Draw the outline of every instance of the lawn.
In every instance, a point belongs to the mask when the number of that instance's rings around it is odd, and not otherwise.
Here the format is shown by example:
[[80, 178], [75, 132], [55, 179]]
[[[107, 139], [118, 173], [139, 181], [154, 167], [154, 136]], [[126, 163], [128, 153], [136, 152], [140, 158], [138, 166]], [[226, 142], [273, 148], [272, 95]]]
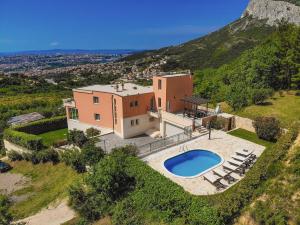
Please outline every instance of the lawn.
[[67, 138], [68, 129], [66, 128], [64, 129], [63, 129], [52, 131], [45, 133], [39, 134], [38, 136], [43, 138], [43, 143], [47, 146], [52, 146], [53, 144], [54, 143], [59, 140], [63, 140]]
[[238, 112], [232, 112], [231, 108], [225, 103], [222, 103], [222, 107], [223, 111], [252, 119], [253, 119], [257, 116], [274, 116], [281, 121], [283, 127], [287, 128], [292, 122], [300, 120], [300, 96], [295, 96], [293, 91], [289, 92], [291, 93], [284, 92], [284, 95], [281, 97], [277, 92], [273, 98], [269, 99], [266, 104], [262, 105], [252, 105]]
[[14, 218], [23, 218], [36, 213], [43, 208], [49, 205], [53, 201], [67, 197], [67, 190], [70, 184], [71, 184], [82, 177], [69, 167], [62, 163], [54, 165], [51, 163], [33, 165], [31, 162], [21, 161], [16, 162], [9, 162], [13, 166], [12, 173], [19, 173], [31, 179], [30, 184], [22, 189], [17, 191], [12, 194], [19, 196], [24, 196], [28, 195], [28, 198], [26, 200], [16, 203], [12, 205], [11, 210]]
[[256, 134], [252, 132], [242, 129], [237, 129], [230, 132], [228, 132], [228, 134], [250, 141], [257, 144], [262, 145], [266, 147], [269, 147], [275, 144], [275, 143], [263, 140], [258, 138]]

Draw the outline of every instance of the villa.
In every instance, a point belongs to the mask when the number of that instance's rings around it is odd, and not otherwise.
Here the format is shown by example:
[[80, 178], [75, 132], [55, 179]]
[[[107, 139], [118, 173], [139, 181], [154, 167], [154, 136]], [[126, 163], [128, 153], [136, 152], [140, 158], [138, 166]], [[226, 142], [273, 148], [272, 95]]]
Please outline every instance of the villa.
[[202, 118], [208, 117], [213, 114], [204, 107], [198, 107], [202, 104], [208, 104], [206, 100], [193, 95], [193, 82], [192, 75], [188, 72], [182, 73], [160, 74], [153, 77], [153, 86], [141, 86], [131, 83], [126, 83], [110, 85], [95, 85], [74, 89], [73, 94], [74, 99], [65, 100], [64, 105], [66, 108], [69, 129], [76, 129], [85, 131], [88, 128], [93, 127], [100, 130], [102, 135], [110, 133], [114, 133], [123, 139], [131, 138], [145, 133], [155, 137], [169, 137], [177, 134], [182, 133], [188, 129], [194, 130], [203, 125]]
[[[73, 89], [73, 99], [63, 100], [67, 115], [68, 129], [76, 129], [84, 131], [92, 126], [101, 131], [101, 140], [98, 144], [107, 152], [115, 147], [133, 144], [139, 148], [139, 157], [151, 167], [181, 186], [187, 191], [196, 195], [204, 195], [213, 194], [225, 190], [243, 178], [243, 174], [250, 168], [263, 151], [264, 147], [248, 141], [238, 138], [226, 133], [226, 131], [236, 127], [240, 127], [249, 130], [253, 129], [251, 120], [224, 113], [220, 113], [220, 109], [213, 110], [208, 108], [209, 101], [193, 94], [193, 77], [188, 71], [179, 73], [162, 73], [154, 76], [152, 86], [142, 86], [131, 83], [124, 83], [109, 85], [96, 85]], [[225, 119], [226, 124], [222, 130], [208, 130], [208, 123], [218, 117]]]

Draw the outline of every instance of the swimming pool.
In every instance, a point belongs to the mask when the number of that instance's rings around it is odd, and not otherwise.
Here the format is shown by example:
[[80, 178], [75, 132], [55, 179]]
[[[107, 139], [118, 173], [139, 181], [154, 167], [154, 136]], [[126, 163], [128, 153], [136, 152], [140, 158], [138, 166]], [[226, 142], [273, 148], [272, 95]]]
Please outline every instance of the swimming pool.
[[198, 150], [192, 150], [176, 156], [168, 159], [164, 162], [164, 165], [167, 170], [173, 174], [177, 176], [184, 177], [189, 177], [189, 178], [193, 177], [198, 176], [211, 169], [219, 165], [223, 162], [223, 159], [217, 154], [213, 152], [206, 150], [196, 149]]

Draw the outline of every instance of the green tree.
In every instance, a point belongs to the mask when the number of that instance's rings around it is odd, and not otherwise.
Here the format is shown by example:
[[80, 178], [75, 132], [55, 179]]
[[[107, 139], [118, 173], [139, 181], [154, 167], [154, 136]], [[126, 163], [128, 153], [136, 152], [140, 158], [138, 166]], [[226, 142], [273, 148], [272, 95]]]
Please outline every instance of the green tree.
[[2, 195], [0, 195], [0, 225], [9, 225], [12, 220], [12, 217], [10, 213], [9, 212], [9, 208], [10, 204], [9, 200], [6, 196]]
[[101, 147], [97, 147], [94, 141], [90, 140], [83, 146], [81, 151], [82, 157], [83, 160], [86, 165], [90, 166], [94, 165], [100, 161], [104, 156], [105, 154]]

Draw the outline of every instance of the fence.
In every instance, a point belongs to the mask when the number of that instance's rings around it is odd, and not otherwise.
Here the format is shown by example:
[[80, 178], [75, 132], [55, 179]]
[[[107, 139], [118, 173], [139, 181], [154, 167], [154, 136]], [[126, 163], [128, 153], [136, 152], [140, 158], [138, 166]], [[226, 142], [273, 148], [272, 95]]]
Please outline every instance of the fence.
[[183, 133], [177, 134], [173, 136], [167, 137], [153, 142], [140, 146], [138, 146], [139, 152], [139, 156], [143, 156], [165, 149], [165, 148], [173, 146], [190, 140], [193, 138], [192, 134], [193, 133], [189, 131]]

